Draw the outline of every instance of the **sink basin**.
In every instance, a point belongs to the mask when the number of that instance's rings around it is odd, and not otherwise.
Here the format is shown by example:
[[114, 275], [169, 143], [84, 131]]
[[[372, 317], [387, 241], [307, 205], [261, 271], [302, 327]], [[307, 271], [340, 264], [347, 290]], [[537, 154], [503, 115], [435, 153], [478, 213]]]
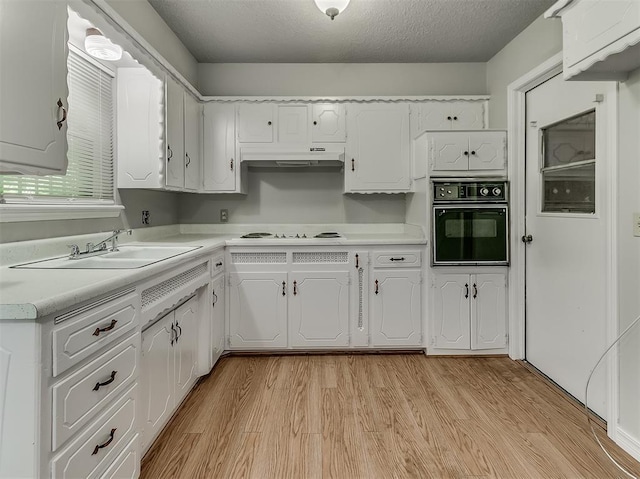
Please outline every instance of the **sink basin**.
[[71, 259], [68, 257], [57, 258], [27, 263], [15, 266], [12, 268], [49, 269], [133, 269], [143, 267], [164, 260], [192, 251], [201, 247], [169, 246], [126, 245], [120, 246], [118, 251], [106, 253], [101, 255], [78, 259]]

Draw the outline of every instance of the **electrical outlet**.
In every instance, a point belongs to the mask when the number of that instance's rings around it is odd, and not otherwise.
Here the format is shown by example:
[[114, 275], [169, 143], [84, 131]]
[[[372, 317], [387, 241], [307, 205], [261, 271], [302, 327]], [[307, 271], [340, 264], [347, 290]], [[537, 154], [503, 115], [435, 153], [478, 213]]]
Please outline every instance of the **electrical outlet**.
[[150, 225], [150, 214], [149, 210], [143, 210], [141, 220], [143, 225]]
[[220, 222], [223, 223], [224, 223], [228, 222], [228, 210], [226, 209], [221, 209], [220, 212]]
[[640, 213], [634, 213], [633, 218], [633, 233], [635, 237], [640, 237]]

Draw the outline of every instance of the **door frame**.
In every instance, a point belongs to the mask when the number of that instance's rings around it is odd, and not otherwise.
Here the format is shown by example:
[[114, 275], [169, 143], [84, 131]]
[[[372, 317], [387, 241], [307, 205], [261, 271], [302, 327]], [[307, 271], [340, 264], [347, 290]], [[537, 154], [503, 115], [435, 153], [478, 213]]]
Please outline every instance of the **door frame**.
[[[520, 239], [526, 232], [525, 215], [526, 193], [525, 163], [526, 153], [526, 93], [563, 71], [563, 53], [559, 52], [510, 84], [507, 89], [508, 117], [508, 178], [510, 182], [511, 244], [511, 265], [509, 269], [509, 355], [512, 360], [525, 359], [525, 317], [526, 313], [525, 294], [525, 246]], [[610, 344], [617, 338], [618, 322], [617, 246], [616, 241], [618, 203], [615, 193], [618, 168], [618, 84], [612, 81], [604, 93], [609, 100], [605, 104], [607, 120], [606, 125], [607, 146], [606, 150], [607, 166], [604, 180], [606, 185], [606, 197], [605, 201], [607, 234], [605, 240], [607, 258], [605, 299], [606, 323], [606, 344]], [[615, 427], [608, 427], [608, 435], [615, 440], [617, 436], [618, 398], [617, 361], [608, 360], [606, 364], [608, 376], [607, 387], [607, 411], [608, 423]]]

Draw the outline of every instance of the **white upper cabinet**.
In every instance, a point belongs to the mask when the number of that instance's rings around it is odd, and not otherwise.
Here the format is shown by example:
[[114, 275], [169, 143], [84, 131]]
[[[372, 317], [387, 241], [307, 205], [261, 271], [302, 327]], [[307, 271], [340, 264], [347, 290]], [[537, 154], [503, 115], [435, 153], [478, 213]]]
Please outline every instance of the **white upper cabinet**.
[[202, 122], [202, 106], [197, 100], [188, 93], [184, 92], [184, 173], [185, 177], [184, 184], [186, 190], [197, 190], [202, 187], [201, 180], [201, 144]]
[[231, 103], [209, 103], [204, 106], [204, 126], [203, 179], [205, 192], [231, 192], [236, 191], [238, 162], [236, 161], [235, 148], [235, 136], [236, 106]]
[[66, 124], [68, 90], [67, 85], [67, 7], [65, 2], [37, 1], [2, 1], [0, 5], [0, 96], [2, 104], [0, 111], [0, 173], [14, 173], [44, 175], [65, 174], [67, 166], [67, 153]]
[[165, 83], [166, 89], [166, 103], [165, 114], [166, 136], [166, 184], [168, 187], [183, 188], [185, 179], [184, 142], [184, 92], [181, 86], [171, 78], [167, 78]]
[[437, 132], [429, 133], [427, 137], [428, 161], [431, 172], [436, 175], [461, 174], [471, 173], [475, 175], [504, 175], [506, 167], [506, 133], [501, 131], [484, 131], [480, 132]]
[[368, 104], [348, 104], [347, 127], [347, 152], [345, 160], [345, 191], [369, 193], [378, 192], [406, 192], [410, 190], [410, 154], [409, 109], [408, 104], [392, 103], [372, 103]]
[[319, 143], [325, 142], [329, 143], [336, 142], [346, 142], [346, 136], [345, 108], [343, 104], [314, 104], [312, 107], [312, 142]]
[[283, 144], [305, 144], [309, 142], [308, 127], [308, 109], [307, 105], [278, 105], [277, 108], [277, 142]]
[[563, 26], [563, 75], [565, 79], [586, 80], [624, 80], [629, 72], [640, 67], [640, 1], [634, 0], [560, 0], [545, 13], [545, 17], [561, 17]]
[[273, 105], [269, 103], [261, 104], [246, 104], [240, 103], [237, 108], [238, 141], [242, 143], [271, 143], [274, 139], [274, 110]]
[[486, 126], [485, 118], [486, 102], [479, 99], [479, 101], [429, 101], [419, 104], [418, 109], [418, 133], [430, 130], [465, 130], [484, 129]]

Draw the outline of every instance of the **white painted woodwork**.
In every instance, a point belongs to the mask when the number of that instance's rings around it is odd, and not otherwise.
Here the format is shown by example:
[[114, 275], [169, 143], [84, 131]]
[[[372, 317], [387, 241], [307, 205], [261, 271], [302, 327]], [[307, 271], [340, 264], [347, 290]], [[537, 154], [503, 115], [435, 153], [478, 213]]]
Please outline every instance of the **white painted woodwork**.
[[433, 316], [431, 322], [433, 330], [431, 332], [433, 347], [448, 349], [470, 349], [471, 345], [470, 332], [470, 278], [468, 274], [445, 274], [435, 273], [433, 284]]
[[37, 1], [21, 2], [0, 2], [0, 70], [2, 74], [0, 82], [0, 96], [2, 103], [0, 110], [0, 173], [15, 173], [45, 175], [66, 173], [67, 165], [67, 122], [58, 128], [57, 121], [63, 118], [61, 109], [57, 104], [59, 99], [68, 112], [67, 63], [67, 5], [63, 2]]
[[546, 12], [545, 16], [557, 16], [562, 18], [563, 32], [563, 75], [565, 79], [592, 80], [624, 80], [628, 73], [640, 67], [640, 3], [636, 0], [577, 0], [570, 3], [559, 2]]
[[274, 110], [273, 105], [269, 103], [263, 104], [252, 104], [240, 103], [237, 108], [237, 118], [238, 140], [241, 143], [271, 143], [274, 139]]
[[[111, 463], [136, 432], [136, 409], [138, 405], [137, 383], [130, 389], [99, 418], [73, 441], [57, 456], [51, 461], [52, 478], [72, 479], [94, 477], [100, 475]], [[95, 446], [104, 444], [109, 440], [111, 429], [115, 429], [112, 442], [107, 446], [98, 450], [96, 454], [93, 454]]]
[[203, 179], [205, 192], [212, 192], [235, 191], [236, 187], [237, 175], [236, 171], [240, 163], [236, 161], [235, 148], [236, 139], [235, 135], [236, 109], [235, 105], [230, 103], [207, 103], [204, 107], [204, 126]]
[[283, 144], [304, 144], [309, 142], [308, 105], [277, 105], [277, 142]]
[[[55, 327], [52, 334], [53, 360], [53, 375], [56, 376], [96, 352], [101, 348], [121, 337], [139, 324], [139, 314], [137, 309], [138, 295], [133, 292], [124, 296], [89, 309], [80, 309], [76, 315], [72, 312], [70, 317]], [[113, 323], [113, 328], [107, 331], [96, 331], [99, 329], [110, 328]]]
[[216, 364], [224, 350], [225, 304], [225, 280], [224, 275], [220, 275], [211, 282], [212, 294], [211, 336], [211, 352], [212, 356], [211, 363], [212, 366]]
[[502, 131], [461, 132], [434, 132], [428, 134], [428, 163], [432, 172], [461, 172], [504, 174], [506, 166], [506, 133]]
[[473, 130], [485, 128], [485, 109], [486, 103], [483, 101], [429, 101], [420, 104], [419, 108], [418, 133], [431, 130]]
[[201, 149], [202, 120], [203, 122], [202, 107], [198, 101], [188, 93], [184, 92], [184, 146], [185, 152], [184, 156], [185, 174], [185, 178], [184, 183], [185, 189], [193, 191], [199, 190], [202, 186], [201, 175], [201, 164], [202, 160]]
[[370, 295], [372, 299], [371, 310], [371, 341], [373, 347], [396, 346], [420, 346], [422, 342], [421, 287], [421, 274], [420, 270], [375, 269], [371, 276]]
[[100, 476], [100, 479], [137, 479], [140, 474], [140, 468], [141, 460], [139, 446], [139, 435], [135, 435], [135, 436], [113, 462], [110, 467], [106, 470], [104, 474]]
[[475, 171], [480, 170], [504, 170], [506, 166], [506, 134], [503, 132], [491, 132], [487, 131], [485, 132], [473, 133], [469, 134], [469, 170]]
[[369, 276], [370, 272], [369, 261], [370, 254], [366, 249], [356, 251], [351, 254], [353, 267], [352, 271], [351, 292], [351, 303], [350, 307], [351, 313], [351, 346], [355, 348], [366, 347], [370, 345], [369, 326], [369, 283], [370, 285]]
[[174, 316], [173, 311], [142, 333], [142, 356], [140, 380], [141, 388], [142, 417], [139, 422], [142, 429], [141, 440], [142, 449], [145, 450], [152, 440], [160, 431], [173, 412], [174, 400], [174, 333], [172, 329]]
[[345, 347], [349, 345], [349, 273], [345, 271], [320, 272], [316, 271], [298, 271], [290, 273], [289, 316], [289, 345], [293, 347]]
[[[62, 381], [55, 384], [52, 389], [52, 448], [56, 449], [92, 419], [102, 407], [115, 398], [135, 379], [138, 373], [138, 360], [140, 348], [140, 335], [137, 334], [123, 341], [107, 352], [73, 373]], [[109, 381], [114, 371], [113, 382], [96, 388], [97, 384]]]
[[174, 311], [174, 324], [176, 331], [176, 338], [174, 342], [175, 360], [175, 392], [174, 405], [179, 404], [189, 391], [197, 379], [197, 373], [198, 319], [198, 303], [196, 297], [193, 297]]
[[345, 192], [405, 192], [410, 190], [411, 183], [410, 168], [409, 105], [405, 104], [371, 103], [367, 104], [348, 104], [347, 128], [349, 132], [346, 145], [347, 151], [345, 159]]
[[243, 272], [243, 273], [229, 273], [229, 309], [230, 319], [229, 342], [231, 348], [285, 348], [287, 344], [287, 295], [292, 293], [291, 286], [287, 284], [287, 272]]
[[323, 104], [312, 104], [312, 142], [316, 143], [327, 142], [346, 142], [346, 126], [345, 109], [344, 104], [329, 103]]
[[506, 287], [506, 276], [502, 274], [484, 274], [472, 275], [471, 328], [471, 349], [475, 350], [488, 349], [498, 349], [506, 347], [507, 343]]
[[168, 76], [165, 81], [166, 93], [165, 115], [166, 135], [166, 187], [183, 188], [185, 185], [184, 132], [184, 92], [182, 86]]
[[469, 140], [467, 135], [456, 133], [437, 133], [432, 135], [428, 141], [429, 155], [429, 163], [432, 171], [467, 171], [469, 168], [468, 154], [469, 150]]
[[421, 267], [421, 256], [420, 252], [414, 251], [410, 252], [404, 251], [398, 251], [396, 252], [373, 252], [372, 254], [374, 267]]
[[162, 143], [164, 136], [163, 119], [164, 89], [163, 82], [154, 76], [146, 68], [119, 68], [116, 78], [117, 84], [116, 92], [117, 102], [116, 114], [117, 146], [117, 188], [144, 188], [159, 189], [165, 186], [166, 165]]

